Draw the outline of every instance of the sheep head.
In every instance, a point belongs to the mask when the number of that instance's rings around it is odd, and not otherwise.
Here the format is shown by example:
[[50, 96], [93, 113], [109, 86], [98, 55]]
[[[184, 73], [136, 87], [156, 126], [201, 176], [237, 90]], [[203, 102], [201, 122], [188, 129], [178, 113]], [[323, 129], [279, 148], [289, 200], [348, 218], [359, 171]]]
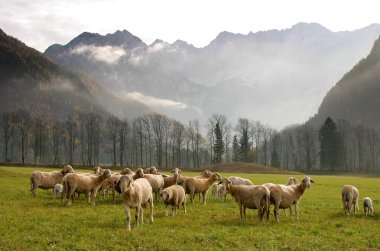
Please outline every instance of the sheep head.
[[231, 180], [227, 178], [223, 178], [218, 184], [219, 185], [221, 184], [223, 188], [226, 188], [224, 189], [228, 190], [230, 185], [232, 184]]
[[62, 174], [65, 175], [68, 173], [70, 173], [74, 172], [74, 171], [72, 167], [73, 166], [67, 165], [66, 164], [62, 170]]
[[302, 180], [302, 184], [305, 188], [309, 188], [311, 185], [311, 183], [316, 183], [308, 176], [307, 176]]
[[102, 174], [101, 175], [105, 178], [103, 179], [107, 179], [111, 178], [112, 173], [110, 169], [102, 169]]
[[102, 169], [100, 166], [96, 166], [91, 170], [94, 171], [94, 174], [100, 174]]
[[221, 181], [222, 179], [219, 173], [215, 172], [217, 173], [213, 173], [211, 176], [211, 178], [215, 181]]
[[144, 170], [142, 168], [138, 168], [136, 171], [136, 173], [137, 177], [142, 178], [144, 178]]
[[130, 170], [132, 169], [127, 168], [125, 168], [121, 170], [120, 173], [120, 174], [124, 175], [127, 174], [131, 174], [134, 173]]
[[174, 173], [174, 175], [180, 176], [182, 172], [181, 171], [180, 169], [176, 168], [175, 168], [170, 172], [173, 173]]
[[116, 186], [119, 189], [114, 189], [121, 193], [126, 191], [132, 187], [133, 185], [134, 187], [134, 182], [132, 177], [128, 175], [123, 175], [118, 182]]

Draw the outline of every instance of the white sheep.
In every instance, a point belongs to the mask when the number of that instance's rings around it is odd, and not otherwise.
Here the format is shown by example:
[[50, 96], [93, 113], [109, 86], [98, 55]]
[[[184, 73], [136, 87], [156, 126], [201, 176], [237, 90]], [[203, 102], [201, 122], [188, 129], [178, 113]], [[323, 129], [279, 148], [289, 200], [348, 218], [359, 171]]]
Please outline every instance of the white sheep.
[[161, 193], [161, 196], [165, 205], [165, 216], [168, 216], [168, 211], [167, 209], [168, 205], [172, 205], [172, 216], [175, 216], [180, 205], [182, 205], [184, 210], [184, 213], [186, 213], [186, 196], [185, 191], [183, 187], [179, 185], [173, 185], [171, 186], [163, 189]]
[[63, 186], [62, 184], [55, 184], [54, 188], [53, 189], [53, 199], [56, 199], [58, 194], [62, 194]]
[[221, 183], [227, 190], [239, 205], [240, 213], [241, 220], [247, 220], [246, 213], [246, 208], [253, 209], [258, 209], [258, 217], [260, 222], [262, 223], [266, 212], [268, 215], [268, 209], [270, 205], [270, 191], [266, 186], [262, 185], [233, 185], [231, 180], [228, 178], [223, 178]]
[[371, 198], [369, 197], [365, 197], [363, 200], [363, 206], [365, 215], [367, 216], [368, 214], [373, 216], [373, 202]]
[[221, 188], [224, 187], [220, 184], [213, 183], [211, 187], [212, 197], [214, 199], [220, 198], [221, 192]]
[[213, 173], [211, 177], [207, 179], [202, 179], [191, 177], [185, 180], [183, 186], [185, 190], [186, 194], [189, 194], [191, 203], [194, 204], [194, 198], [195, 194], [202, 194], [203, 199], [203, 203], [205, 206], [206, 202], [206, 196], [208, 191], [210, 187], [214, 182], [218, 180], [220, 181], [221, 180], [221, 176], [217, 173]]
[[150, 167], [149, 167], [142, 171], [146, 174], [159, 174], [159, 173], [156, 167], [152, 166]]
[[162, 176], [163, 175], [149, 174], [145, 174], [142, 168], [138, 168], [136, 171], [136, 175], [137, 179], [140, 178], [145, 178], [148, 180], [152, 187], [153, 192], [155, 193], [156, 201], [160, 200], [159, 199], [159, 196], [164, 186], [164, 180]]
[[[292, 217], [292, 205], [294, 205], [295, 213], [297, 221], [298, 219], [298, 205], [301, 197], [304, 193], [306, 189], [310, 187], [311, 183], [315, 183], [310, 177], [306, 176], [300, 184], [291, 185], [287, 186], [283, 185], [278, 185], [271, 183], [262, 184], [269, 188], [270, 192], [271, 203], [274, 204], [274, 213], [277, 223], [279, 223], [279, 209], [284, 209], [289, 208], [290, 214], [291, 219]], [[267, 218], [269, 217], [269, 213], [267, 213]]]
[[343, 210], [344, 210], [346, 215], [349, 215], [353, 205], [354, 215], [356, 215], [356, 210], [359, 210], [358, 202], [359, 196], [359, 192], [357, 188], [351, 185], [344, 185], [341, 192], [342, 198]]
[[299, 184], [300, 183], [296, 178], [292, 177], [290, 177], [287, 181], [285, 185], [290, 185]]
[[175, 168], [170, 172], [174, 174], [170, 176], [163, 176], [164, 182], [164, 188], [177, 184], [178, 179], [180, 178], [182, 173], [180, 169], [176, 168]]
[[31, 174], [30, 179], [30, 183], [31, 187], [30, 191], [33, 197], [34, 196], [35, 198], [35, 191], [37, 188], [46, 189], [53, 189], [55, 185], [55, 184], [62, 183], [63, 178], [66, 174], [71, 173], [75, 170], [69, 165], [65, 165], [61, 171], [44, 172], [42, 171], [35, 171]]
[[[227, 178], [231, 181], [232, 185], [245, 185], [249, 186], [250, 185], [255, 185], [248, 179], [243, 178], [236, 176], [231, 176]], [[227, 192], [229, 192], [226, 190], [226, 186], [223, 185], [221, 189], [220, 190], [221, 197], [223, 201], [226, 201]]]
[[92, 170], [94, 173], [95, 174], [100, 174], [103, 169], [99, 166], [94, 166], [96, 167], [92, 168]]
[[144, 178], [142, 178], [135, 180], [129, 175], [123, 175], [120, 179], [117, 185], [118, 189], [122, 192], [122, 197], [126, 215], [127, 219], [127, 230], [130, 231], [131, 227], [130, 223], [131, 219], [130, 213], [130, 209], [136, 208], [136, 212], [135, 216], [136, 222], [137, 227], [139, 227], [139, 219], [141, 220], [141, 224], [143, 224], [143, 208], [146, 208], [149, 204], [150, 210], [150, 223], [153, 223], [153, 199], [152, 188], [148, 180]]
[[[76, 173], [72, 173], [65, 176], [63, 180], [63, 194], [65, 193], [68, 200], [67, 204], [69, 207], [72, 203], [72, 199], [74, 192], [80, 193], [84, 193], [88, 195], [88, 202], [95, 206], [95, 199], [97, 192], [100, 188], [105, 180], [111, 177], [111, 170], [107, 169], [104, 169], [101, 175], [87, 175]], [[62, 201], [62, 195], [61, 198]]]

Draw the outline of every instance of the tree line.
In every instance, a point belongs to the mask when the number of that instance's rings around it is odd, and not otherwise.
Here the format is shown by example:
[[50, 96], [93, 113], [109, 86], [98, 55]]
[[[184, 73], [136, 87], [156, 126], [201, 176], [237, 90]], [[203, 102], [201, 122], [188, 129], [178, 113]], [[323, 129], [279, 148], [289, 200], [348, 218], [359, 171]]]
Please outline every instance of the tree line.
[[344, 120], [334, 121], [328, 117], [324, 124], [317, 128], [309, 124], [287, 126], [280, 132], [258, 121], [254, 121], [247, 118], [239, 118], [234, 124], [221, 114], [213, 114], [204, 126], [197, 120], [192, 120], [186, 125], [158, 113], [151, 113], [132, 119], [120, 119], [114, 116], [103, 116], [89, 112], [84, 112], [73, 115], [67, 115], [63, 120], [49, 120], [40, 116], [32, 117], [25, 109], [12, 112], [5, 112], [0, 115], [1, 136], [0, 149], [3, 161], [40, 164], [61, 164], [66, 163], [82, 165], [110, 164], [114, 166], [148, 166], [189, 168], [228, 162], [252, 162], [275, 167], [296, 170], [349, 171], [379, 171], [380, 149], [378, 133], [371, 127], [360, 125], [352, 125]]

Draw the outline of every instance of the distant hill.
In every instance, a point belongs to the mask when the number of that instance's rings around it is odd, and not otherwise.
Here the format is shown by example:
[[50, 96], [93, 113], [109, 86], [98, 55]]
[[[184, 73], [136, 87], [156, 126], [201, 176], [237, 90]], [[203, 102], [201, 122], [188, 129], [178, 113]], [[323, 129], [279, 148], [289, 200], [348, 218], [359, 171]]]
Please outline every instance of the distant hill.
[[66, 70], [46, 57], [41, 53], [27, 46], [20, 41], [6, 34], [0, 29], [0, 112], [17, 110], [18, 109], [25, 109], [29, 111], [34, 115], [40, 115], [45, 117], [57, 118], [61, 118], [68, 114], [79, 112], [93, 112], [101, 114], [113, 114], [122, 117], [136, 116], [150, 110], [148, 107], [136, 101], [125, 99], [123, 100], [114, 96], [89, 77], [83, 74], [76, 74]]
[[358, 62], [350, 71], [343, 76], [341, 80], [337, 82], [335, 86], [328, 91], [322, 102], [316, 115], [312, 118], [310, 122], [316, 124], [321, 124], [329, 116], [335, 119], [344, 119], [355, 124], [369, 125], [379, 130], [380, 130], [380, 118], [379, 114], [380, 108], [380, 38], [376, 40], [370, 53], [367, 57]]
[[333, 32], [316, 23], [299, 23], [288, 29], [262, 31], [245, 35], [226, 32], [222, 32], [206, 47], [198, 48], [179, 40], [171, 44], [161, 40], [157, 40], [148, 45], [126, 30], [118, 31], [113, 34], [101, 35], [94, 33], [84, 32], [65, 45], [52, 45], [44, 52], [48, 57], [72, 70], [84, 72], [92, 77], [105, 88], [120, 96], [142, 99], [148, 104], [184, 122], [194, 118], [205, 121], [214, 113], [223, 113], [232, 121], [242, 116], [262, 121], [278, 128], [294, 123], [303, 122], [315, 113], [324, 95], [341, 77], [349, 69], [357, 62], [368, 54], [373, 43], [380, 33], [380, 24], [374, 24], [351, 32]]

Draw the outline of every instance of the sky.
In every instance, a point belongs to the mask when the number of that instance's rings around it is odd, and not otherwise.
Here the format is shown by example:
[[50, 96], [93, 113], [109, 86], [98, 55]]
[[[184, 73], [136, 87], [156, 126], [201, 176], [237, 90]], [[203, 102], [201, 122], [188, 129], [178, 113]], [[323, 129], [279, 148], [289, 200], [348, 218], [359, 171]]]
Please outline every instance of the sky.
[[376, 0], [347, 1], [329, 0], [277, 0], [233, 0], [194, 0], [188, 1], [170, 0], [30, 0], [0, 0], [0, 29], [10, 35], [19, 39], [28, 45], [42, 52], [49, 46], [55, 43], [65, 44], [84, 31], [98, 33], [103, 35], [125, 29], [142, 39], [145, 43], [150, 44], [157, 38], [172, 43], [178, 39], [183, 40], [197, 47], [203, 47], [210, 43], [220, 32], [225, 31], [244, 34], [265, 30], [276, 29], [286, 29], [299, 22], [316, 22], [333, 31], [342, 31], [359, 29], [373, 23], [380, 23], [380, 17], [379, 12], [380, 2]]

